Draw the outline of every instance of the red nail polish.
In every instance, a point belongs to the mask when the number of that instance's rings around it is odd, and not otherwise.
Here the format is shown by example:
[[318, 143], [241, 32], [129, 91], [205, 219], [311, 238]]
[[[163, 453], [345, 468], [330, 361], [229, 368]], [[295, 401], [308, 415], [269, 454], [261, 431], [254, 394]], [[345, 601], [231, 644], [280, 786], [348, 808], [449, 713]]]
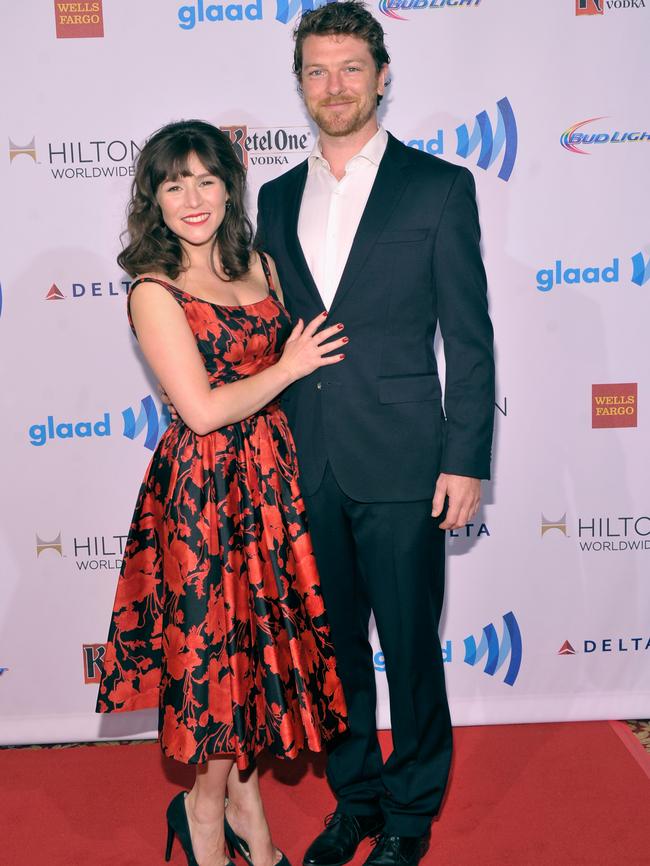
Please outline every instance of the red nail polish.
[[346, 343], [349, 342], [349, 338], [346, 336], [342, 338], [342, 342]]
[[326, 317], [328, 314], [327, 310], [326, 312], [325, 310], [321, 315], [322, 317]]
[[339, 357], [340, 359], [344, 359], [345, 358], [345, 354], [340, 354]]
[[336, 327], [337, 327], [338, 330], [342, 330], [344, 327], [344, 325], [339, 323]]

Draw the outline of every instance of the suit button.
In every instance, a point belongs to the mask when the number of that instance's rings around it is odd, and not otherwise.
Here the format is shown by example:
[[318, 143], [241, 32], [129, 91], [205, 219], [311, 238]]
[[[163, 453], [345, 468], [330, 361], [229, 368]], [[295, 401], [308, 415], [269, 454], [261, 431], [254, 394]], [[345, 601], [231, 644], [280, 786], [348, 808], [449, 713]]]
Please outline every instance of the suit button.
[[318, 382], [316, 386], [317, 389], [320, 390], [321, 390], [322, 386], [321, 382]]

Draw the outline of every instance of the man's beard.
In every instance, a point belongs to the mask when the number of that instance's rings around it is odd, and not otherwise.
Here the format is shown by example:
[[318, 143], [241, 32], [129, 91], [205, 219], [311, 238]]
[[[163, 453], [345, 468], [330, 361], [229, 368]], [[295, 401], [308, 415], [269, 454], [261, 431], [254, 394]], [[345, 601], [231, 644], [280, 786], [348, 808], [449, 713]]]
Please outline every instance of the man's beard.
[[374, 105], [363, 103], [357, 103], [356, 110], [349, 114], [346, 109], [340, 113], [334, 112], [322, 106], [316, 107], [311, 114], [313, 119], [321, 130], [331, 137], [343, 137], [357, 132], [365, 126], [374, 114]]

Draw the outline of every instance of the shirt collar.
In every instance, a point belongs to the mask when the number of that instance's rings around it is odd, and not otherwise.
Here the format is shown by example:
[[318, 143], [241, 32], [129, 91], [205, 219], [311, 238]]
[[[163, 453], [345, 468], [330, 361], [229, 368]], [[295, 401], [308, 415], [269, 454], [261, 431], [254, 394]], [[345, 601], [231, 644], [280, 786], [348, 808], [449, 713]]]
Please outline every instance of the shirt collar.
[[[374, 165], [378, 166], [385, 152], [388, 140], [388, 135], [383, 126], [379, 125], [377, 132], [364, 146], [361, 150], [346, 163], [346, 168], [355, 161], [366, 160]], [[312, 151], [308, 158], [309, 171], [318, 166], [325, 167], [328, 171], [330, 168], [329, 164], [322, 153], [320, 139], [317, 139], [315, 143]]]

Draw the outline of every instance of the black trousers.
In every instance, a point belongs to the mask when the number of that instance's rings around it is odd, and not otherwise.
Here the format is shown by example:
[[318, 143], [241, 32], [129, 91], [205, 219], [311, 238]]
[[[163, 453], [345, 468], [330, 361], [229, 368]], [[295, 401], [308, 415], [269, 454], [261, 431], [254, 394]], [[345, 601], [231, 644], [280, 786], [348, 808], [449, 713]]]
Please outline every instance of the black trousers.
[[[408, 836], [424, 834], [438, 811], [447, 781], [453, 745], [438, 627], [444, 592], [444, 533], [431, 516], [431, 501], [380, 503], [360, 503], [352, 500], [341, 490], [329, 466], [317, 492], [305, 498], [311, 534], [349, 714], [350, 734], [330, 750], [326, 772], [341, 811], [364, 816], [382, 811], [386, 819], [386, 833]], [[390, 699], [393, 751], [384, 765], [376, 733], [376, 691], [372, 649], [368, 640], [369, 617], [373, 611], [385, 660]]]

